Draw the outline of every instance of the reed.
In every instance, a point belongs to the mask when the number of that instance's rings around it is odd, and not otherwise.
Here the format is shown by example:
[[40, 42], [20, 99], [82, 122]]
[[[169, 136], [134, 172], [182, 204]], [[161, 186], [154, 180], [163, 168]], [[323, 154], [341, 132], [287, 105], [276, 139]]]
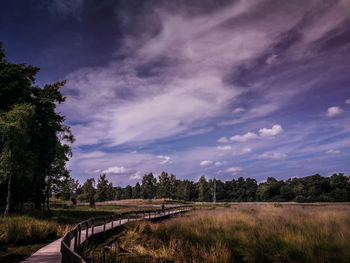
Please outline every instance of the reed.
[[[103, 256], [107, 262], [142, 262], [157, 262], [307, 262], [350, 262], [350, 207], [346, 205], [318, 206], [259, 204], [244, 204], [228, 208], [218, 208], [214, 210], [201, 210], [157, 224], [138, 223], [128, 226], [126, 230], [119, 235], [115, 243], [116, 249], [105, 252]], [[101, 255], [102, 251], [95, 251], [96, 255]], [[100, 262], [96, 257], [94, 262]], [[135, 257], [139, 261], [132, 261]]]

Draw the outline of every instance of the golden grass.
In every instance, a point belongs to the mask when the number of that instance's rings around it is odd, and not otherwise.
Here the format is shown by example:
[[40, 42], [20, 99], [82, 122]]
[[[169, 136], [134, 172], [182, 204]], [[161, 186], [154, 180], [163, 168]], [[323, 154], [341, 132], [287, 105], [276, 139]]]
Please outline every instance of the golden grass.
[[[271, 204], [260, 205], [246, 204], [229, 208], [217, 208], [209, 211], [201, 210], [157, 224], [138, 223], [128, 226], [126, 231], [118, 236], [117, 245], [118, 253], [111, 251], [104, 256], [111, 262], [133, 262], [131, 258], [143, 258], [145, 262], [297, 262], [350, 262], [350, 206], [346, 205], [321, 206], [283, 205], [282, 207]], [[92, 254], [96, 262], [100, 261]], [[93, 251], [98, 254], [102, 252]]]
[[45, 220], [41, 220], [33, 218], [26, 216], [16, 216], [18, 217], [6, 218], [0, 218], [0, 243], [15, 244], [29, 244], [55, 238], [62, 235], [69, 230], [69, 225], [61, 225], [55, 222]]

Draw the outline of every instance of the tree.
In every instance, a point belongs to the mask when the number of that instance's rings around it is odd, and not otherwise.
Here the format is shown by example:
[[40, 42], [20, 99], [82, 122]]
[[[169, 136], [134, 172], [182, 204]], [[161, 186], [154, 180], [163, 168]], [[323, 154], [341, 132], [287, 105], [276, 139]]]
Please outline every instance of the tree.
[[95, 180], [94, 178], [88, 178], [82, 187], [82, 191], [83, 193], [79, 196], [78, 197], [79, 200], [84, 201], [88, 201], [91, 207], [94, 207], [95, 203], [95, 199], [96, 189], [94, 188]]
[[159, 177], [159, 181], [157, 187], [157, 197], [160, 198], [169, 198], [171, 193], [170, 190], [171, 185], [170, 184], [170, 179], [168, 175], [168, 173], [164, 172], [163, 171]]
[[114, 187], [113, 189], [114, 195], [114, 199], [117, 200], [121, 200], [122, 198], [123, 191], [122, 187], [117, 186], [119, 187]]
[[123, 190], [122, 195], [122, 199], [131, 199], [132, 197], [132, 187], [129, 185], [127, 185]]
[[157, 187], [157, 181], [155, 177], [154, 177], [152, 173], [146, 175], [144, 175], [142, 180], [141, 191], [141, 197], [145, 199], [150, 199], [155, 197], [156, 195], [157, 190], [156, 185]]
[[101, 174], [99, 179], [98, 180], [96, 195], [96, 201], [101, 202], [109, 200], [112, 200], [113, 196], [113, 186], [106, 178], [106, 174]]
[[211, 197], [211, 190], [209, 185], [207, 181], [206, 180], [205, 176], [201, 176], [198, 182], [198, 200], [201, 201], [210, 201]]
[[4, 212], [5, 217], [9, 214], [12, 208], [12, 198], [13, 200], [12, 186], [13, 182], [19, 180], [21, 176], [29, 173], [30, 171], [26, 169], [32, 166], [31, 157], [31, 152], [27, 150], [30, 140], [29, 132], [30, 128], [30, 124], [34, 113], [34, 108], [27, 104], [16, 104], [11, 110], [0, 115], [0, 139], [2, 147], [0, 158], [0, 174], [2, 181], [7, 181], [8, 186], [7, 189], [6, 208]]
[[67, 201], [70, 200], [75, 199], [78, 191], [79, 184], [78, 180], [76, 180], [73, 178], [69, 176], [68, 177], [61, 181], [57, 189], [55, 189], [55, 191], [58, 197], [63, 200]]
[[[60, 92], [60, 88], [66, 83], [64, 81], [46, 85], [42, 88], [35, 86], [35, 76], [38, 72], [39, 68], [24, 64], [17, 64], [6, 61], [5, 56], [0, 42], [0, 111], [2, 115], [9, 113], [18, 105], [26, 105], [31, 108], [30, 127], [26, 130], [27, 146], [22, 149], [28, 157], [27, 161], [20, 164], [27, 175], [22, 182], [17, 180], [12, 192], [14, 206], [25, 201], [33, 201], [37, 209], [46, 201], [47, 206], [49, 209], [49, 198], [53, 190], [59, 183], [59, 181], [67, 177], [69, 172], [65, 167], [65, 165], [71, 155], [70, 145], [74, 140], [69, 127], [63, 124], [64, 120], [63, 116], [56, 112], [56, 106], [66, 100]], [[5, 164], [6, 156], [5, 141], [0, 144], [0, 152], [3, 157], [2, 161], [3, 165], [7, 165], [7, 173], [15, 173], [9, 169], [15, 169], [9, 164]], [[4, 175], [1, 177], [8, 177]]]
[[141, 197], [141, 187], [138, 181], [135, 186], [132, 189], [132, 198], [137, 199]]

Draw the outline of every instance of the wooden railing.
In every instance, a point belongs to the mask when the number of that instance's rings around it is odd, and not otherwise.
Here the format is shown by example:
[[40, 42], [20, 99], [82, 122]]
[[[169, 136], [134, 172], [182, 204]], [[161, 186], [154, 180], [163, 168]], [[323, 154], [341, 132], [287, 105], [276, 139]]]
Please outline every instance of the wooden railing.
[[150, 220], [165, 217], [170, 215], [189, 211], [193, 207], [189, 206], [183, 205], [182, 206], [168, 207], [163, 209], [147, 210], [138, 210], [121, 213], [109, 216], [91, 218], [76, 225], [74, 229], [66, 233], [62, 239], [61, 244], [62, 263], [85, 263], [84, 259], [76, 252], [77, 248], [86, 241], [93, 236], [98, 234], [105, 235], [107, 231], [113, 230], [113, 229], [122, 225], [132, 220]]

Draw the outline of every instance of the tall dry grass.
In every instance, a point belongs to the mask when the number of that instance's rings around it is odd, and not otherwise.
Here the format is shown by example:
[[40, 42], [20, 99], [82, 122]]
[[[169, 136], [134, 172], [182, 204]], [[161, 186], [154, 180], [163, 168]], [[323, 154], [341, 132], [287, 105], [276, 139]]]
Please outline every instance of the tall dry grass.
[[64, 233], [69, 230], [69, 225], [61, 225], [55, 222], [44, 220], [40, 220], [25, 216], [17, 216], [15, 217], [4, 218], [0, 217], [0, 243], [7, 244], [25, 244], [42, 243], [60, 236]]
[[[130, 225], [127, 230], [120, 235], [115, 243], [116, 249], [112, 249], [103, 256], [107, 262], [223, 262], [350, 262], [350, 207], [345, 205], [324, 207], [320, 206], [275, 206], [271, 205], [242, 205], [231, 208], [224, 208], [207, 211], [196, 211], [188, 215], [170, 220], [157, 224], [149, 224], [145, 223]], [[94, 261], [98, 262], [102, 252], [95, 252]]]

